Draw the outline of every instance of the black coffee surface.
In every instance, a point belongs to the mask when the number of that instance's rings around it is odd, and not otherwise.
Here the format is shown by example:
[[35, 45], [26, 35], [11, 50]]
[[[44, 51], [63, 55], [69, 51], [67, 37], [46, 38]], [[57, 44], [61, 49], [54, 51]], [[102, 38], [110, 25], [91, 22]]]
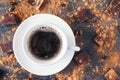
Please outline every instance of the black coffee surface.
[[46, 59], [53, 57], [59, 50], [60, 46], [60, 40], [56, 33], [52, 32], [38, 31], [37, 31], [31, 36], [30, 45], [30, 49], [32, 52], [32, 54], [39, 58]]

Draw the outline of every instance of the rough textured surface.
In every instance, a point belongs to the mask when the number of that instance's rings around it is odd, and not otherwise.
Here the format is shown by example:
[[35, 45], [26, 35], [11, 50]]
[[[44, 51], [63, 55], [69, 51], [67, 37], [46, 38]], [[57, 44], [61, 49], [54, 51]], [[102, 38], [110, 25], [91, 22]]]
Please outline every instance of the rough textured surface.
[[[1, 75], [1, 70], [4, 75], [2, 75], [4, 80], [106, 80], [106, 79], [110, 80], [108, 75], [112, 76], [112, 79], [118, 78], [119, 80], [120, 74], [120, 27], [119, 29], [120, 23], [120, 16], [118, 16], [120, 11], [119, 8], [120, 0], [46, 0], [46, 2], [44, 5], [40, 5], [41, 7], [42, 8], [37, 9], [33, 6], [27, 2], [29, 0], [0, 0], [0, 19], [3, 14], [9, 13], [9, 11], [18, 16], [22, 21], [31, 16], [35, 14], [44, 13], [48, 13], [56, 15], [64, 19], [71, 27], [75, 34], [76, 41], [77, 45], [81, 47], [82, 50], [82, 51], [78, 52], [77, 51], [74, 57], [75, 58], [80, 56], [81, 57], [77, 59], [73, 59], [71, 63], [62, 71], [54, 75], [48, 76], [38, 76], [30, 73], [23, 69], [17, 62], [14, 56], [14, 54], [4, 54], [2, 50], [2, 48], [0, 48], [0, 73]], [[7, 26], [5, 27], [0, 24], [0, 44], [7, 44], [8, 42], [13, 40], [13, 36], [19, 24], [14, 26]], [[13, 10], [9, 10], [11, 1], [16, 3], [16, 4]], [[84, 60], [84, 57], [87, 57], [90, 59], [88, 60], [85, 59], [84, 63], [76, 64], [77, 60]], [[92, 13], [92, 17], [88, 17], [90, 16], [83, 10], [81, 12], [81, 9], [85, 9], [89, 11]], [[81, 52], [84, 51], [87, 53], [87, 56]], [[112, 12], [115, 10], [116, 13]], [[85, 14], [81, 13], [84, 12]]]

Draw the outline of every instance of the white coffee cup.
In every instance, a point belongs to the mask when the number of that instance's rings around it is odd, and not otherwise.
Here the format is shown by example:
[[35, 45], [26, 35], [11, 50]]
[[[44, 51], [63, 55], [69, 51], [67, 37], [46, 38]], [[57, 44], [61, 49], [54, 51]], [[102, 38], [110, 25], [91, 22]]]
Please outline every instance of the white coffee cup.
[[[34, 74], [41, 75], [47, 75], [54, 74], [60, 71], [66, 67], [70, 62], [72, 59], [73, 55], [75, 51], [79, 51], [81, 49], [75, 45], [75, 38], [72, 31], [67, 23], [60, 18], [54, 15], [48, 14], [37, 14], [39, 15], [35, 15], [27, 19], [21, 23], [14, 36], [13, 45], [13, 50], [14, 50], [17, 61], [21, 64], [20, 65], [28, 71]], [[58, 34], [61, 39], [61, 48], [59, 52], [58, 51], [57, 55], [52, 58], [46, 60], [37, 58], [31, 54], [31, 51], [29, 50], [29, 46], [28, 46], [30, 38], [30, 37], [32, 34], [33, 33], [43, 27], [47, 27], [52, 29], [55, 30], [56, 34]], [[67, 56], [68, 55], [67, 51], [71, 51], [70, 59], [67, 61], [66, 59], [67, 63], [67, 64], [64, 65], [66, 66], [60, 67], [62, 68], [55, 71], [54, 70], [50, 72], [48, 71], [47, 73], [47, 66], [51, 66], [59, 63], [63, 60], [64, 56]], [[40, 69], [45, 68], [46, 70], [44, 71], [44, 70], [38, 72], [37, 70], [29, 70], [32, 69], [30, 66], [33, 66], [34, 69], [37, 66], [39, 66], [42, 68]], [[34, 64], [29, 66], [28, 66], [28, 63], [32, 64]], [[23, 53], [21, 54], [20, 55], [20, 50]], [[24, 60], [24, 62], [21, 60], [25, 59], [27, 60]], [[19, 47], [16, 45], [20, 45]], [[68, 34], [67, 32], [68, 30]], [[35, 66], [33, 65], [35, 65], [37, 65]], [[62, 28], [63, 27], [65, 28]], [[18, 39], [19, 38], [21, 39]], [[44, 67], [41, 67], [42, 66]], [[38, 68], [40, 67], [37, 67]]]

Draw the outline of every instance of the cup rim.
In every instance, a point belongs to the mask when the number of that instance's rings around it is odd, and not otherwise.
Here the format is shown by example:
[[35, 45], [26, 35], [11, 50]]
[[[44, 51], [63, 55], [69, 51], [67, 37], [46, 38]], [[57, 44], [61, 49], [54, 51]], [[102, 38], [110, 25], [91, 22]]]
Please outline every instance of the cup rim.
[[[33, 61], [40, 64], [46, 65], [50, 65], [55, 63], [59, 61], [65, 54], [68, 48], [68, 44], [67, 39], [64, 33], [61, 29], [58, 28], [60, 27], [51, 23], [45, 23], [43, 24], [39, 24], [33, 27], [28, 29], [25, 34], [24, 37], [23, 42], [22, 40], [23, 49], [25, 53], [25, 56], [32, 60]], [[39, 59], [34, 57], [30, 52], [28, 49], [27, 44], [29, 38], [33, 31], [35, 31], [41, 27], [43, 26], [46, 26], [54, 29], [59, 33], [61, 37], [62, 45], [60, 50], [58, 54], [54, 57], [50, 59], [46, 60]]]

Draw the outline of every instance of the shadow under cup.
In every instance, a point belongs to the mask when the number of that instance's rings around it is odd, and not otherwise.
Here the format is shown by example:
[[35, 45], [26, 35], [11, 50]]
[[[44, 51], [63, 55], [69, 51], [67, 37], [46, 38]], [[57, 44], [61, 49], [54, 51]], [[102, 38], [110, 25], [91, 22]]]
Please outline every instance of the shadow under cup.
[[[42, 25], [36, 26], [33, 28], [28, 30], [25, 35], [24, 37], [23, 44], [24, 51], [27, 57], [31, 60], [38, 63], [43, 64], [47, 64], [47, 65], [55, 63], [63, 57], [66, 52], [67, 48], [67, 40], [62, 30], [60, 29], [55, 25], [50, 24], [48, 25]], [[36, 44], [37, 46], [37, 47], [35, 46]], [[48, 48], [50, 49], [47, 49]], [[39, 54], [41, 55], [38, 55]]]

